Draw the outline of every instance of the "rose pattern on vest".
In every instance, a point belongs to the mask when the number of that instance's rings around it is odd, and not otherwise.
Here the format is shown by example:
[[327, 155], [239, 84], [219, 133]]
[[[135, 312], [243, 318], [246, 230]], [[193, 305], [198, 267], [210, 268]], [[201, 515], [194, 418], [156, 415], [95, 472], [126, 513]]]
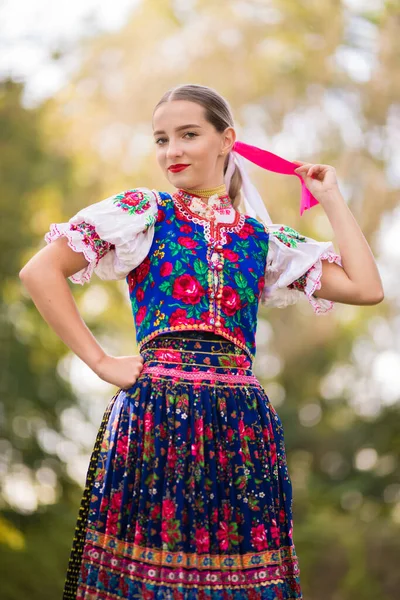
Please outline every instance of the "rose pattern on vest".
[[178, 330], [193, 330], [212, 331], [235, 343], [253, 358], [255, 354], [255, 329], [259, 301], [263, 286], [269, 237], [264, 225], [251, 217], [239, 213], [232, 208], [218, 213], [218, 204], [214, 202], [212, 218], [194, 211], [200, 200], [195, 199], [194, 205], [184, 200], [182, 193], [170, 194], [157, 191], [157, 200], [159, 207], [152, 246], [145, 260], [128, 274], [127, 280], [139, 347], [160, 333]]

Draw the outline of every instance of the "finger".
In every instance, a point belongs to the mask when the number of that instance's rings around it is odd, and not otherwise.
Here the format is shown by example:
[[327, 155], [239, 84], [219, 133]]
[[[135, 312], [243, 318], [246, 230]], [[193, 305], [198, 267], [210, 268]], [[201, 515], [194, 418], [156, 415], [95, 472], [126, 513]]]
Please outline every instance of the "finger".
[[295, 169], [294, 172], [300, 174], [304, 175], [307, 174], [312, 165], [311, 163], [304, 163], [303, 165]]
[[315, 178], [316, 178], [323, 173], [325, 169], [323, 165], [313, 165], [310, 169], [308, 173], [308, 176]]

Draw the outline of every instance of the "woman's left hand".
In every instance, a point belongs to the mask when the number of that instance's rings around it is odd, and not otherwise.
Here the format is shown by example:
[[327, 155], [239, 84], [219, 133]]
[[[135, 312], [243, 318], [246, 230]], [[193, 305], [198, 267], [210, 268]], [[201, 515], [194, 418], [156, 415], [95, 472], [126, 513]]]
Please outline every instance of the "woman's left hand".
[[338, 191], [338, 183], [335, 168], [329, 165], [307, 163], [299, 161], [291, 161], [295, 164], [299, 165], [299, 167], [295, 169], [295, 173], [301, 176], [307, 188], [318, 201], [322, 198], [326, 197]]

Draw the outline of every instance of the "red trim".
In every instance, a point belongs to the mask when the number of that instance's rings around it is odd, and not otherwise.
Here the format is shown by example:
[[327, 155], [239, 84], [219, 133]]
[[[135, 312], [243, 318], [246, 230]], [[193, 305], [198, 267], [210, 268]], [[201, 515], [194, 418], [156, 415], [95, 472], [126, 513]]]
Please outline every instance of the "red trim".
[[215, 235], [216, 232], [219, 233], [220, 229], [223, 228], [227, 231], [234, 230], [237, 226], [241, 217], [241, 213], [232, 208], [235, 214], [235, 218], [232, 223], [220, 222], [215, 222], [215, 220], [205, 217], [191, 210], [189, 205], [184, 202], [180, 197], [178, 193], [171, 195], [176, 202], [175, 206], [178, 213], [182, 215], [185, 220], [185, 214], [180, 208], [181, 206], [191, 215], [195, 218], [205, 222], [210, 223], [211, 227], [210, 231], [212, 236], [217, 239], [220, 237]]

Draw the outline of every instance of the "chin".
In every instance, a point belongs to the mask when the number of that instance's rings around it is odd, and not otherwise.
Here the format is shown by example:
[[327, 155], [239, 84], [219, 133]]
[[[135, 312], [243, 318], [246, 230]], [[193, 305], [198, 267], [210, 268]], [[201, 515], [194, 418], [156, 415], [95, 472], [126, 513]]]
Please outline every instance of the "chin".
[[194, 185], [190, 177], [185, 176], [183, 172], [175, 174], [168, 172], [168, 176], [167, 177], [169, 182], [177, 188], [182, 188], [180, 187], [189, 188], [195, 188], [195, 183]]

